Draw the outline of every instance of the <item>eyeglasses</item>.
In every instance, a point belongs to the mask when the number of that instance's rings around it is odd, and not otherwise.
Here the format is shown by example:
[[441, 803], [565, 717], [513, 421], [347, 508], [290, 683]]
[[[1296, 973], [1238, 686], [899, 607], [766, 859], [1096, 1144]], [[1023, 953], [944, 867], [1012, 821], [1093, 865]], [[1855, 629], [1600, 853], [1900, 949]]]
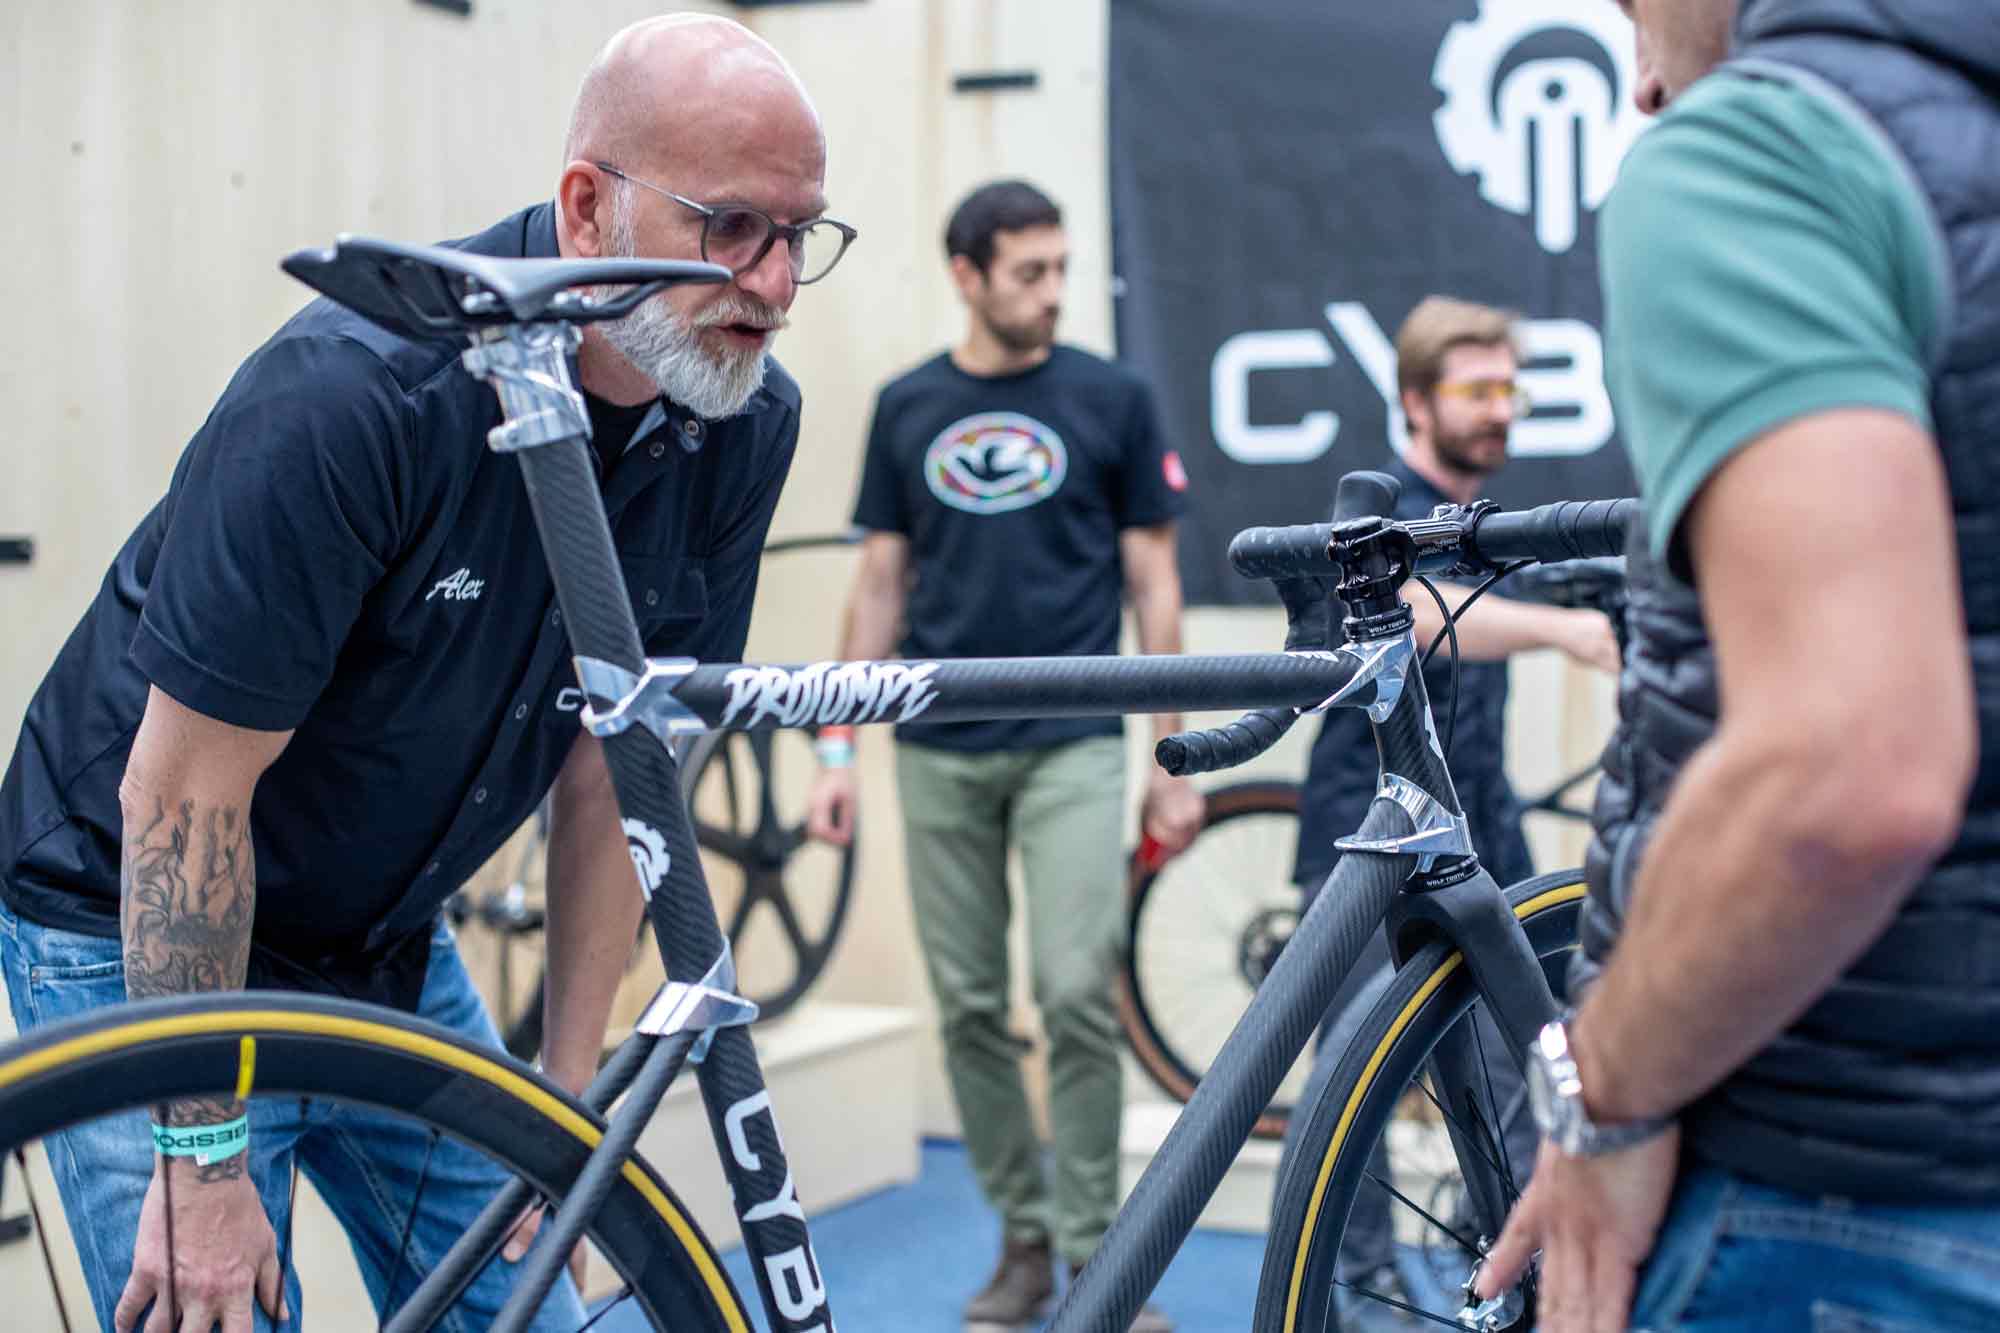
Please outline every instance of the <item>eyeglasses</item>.
[[614, 177], [665, 197], [701, 215], [703, 228], [700, 243], [701, 259], [727, 267], [738, 277], [756, 267], [779, 238], [786, 240], [791, 277], [799, 286], [816, 282], [832, 269], [859, 233], [852, 226], [825, 217], [794, 224], [782, 224], [760, 210], [742, 205], [710, 207], [630, 175], [603, 161], [593, 164]]
[[1454, 398], [1484, 406], [1505, 404], [1518, 416], [1526, 416], [1532, 407], [1532, 399], [1514, 380], [1486, 379], [1469, 380], [1440, 382], [1434, 386], [1434, 392], [1442, 396]]

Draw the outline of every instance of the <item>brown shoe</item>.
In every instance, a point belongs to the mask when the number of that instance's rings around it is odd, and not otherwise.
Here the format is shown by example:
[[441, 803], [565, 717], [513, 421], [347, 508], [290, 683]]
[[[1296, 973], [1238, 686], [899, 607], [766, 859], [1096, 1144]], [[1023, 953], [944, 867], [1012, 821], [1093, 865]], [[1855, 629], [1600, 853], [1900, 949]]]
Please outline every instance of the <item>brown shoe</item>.
[[[1129, 1327], [1129, 1333], [1173, 1333], [1174, 1326], [1169, 1318], [1153, 1304], [1147, 1302], [1140, 1310]], [[1071, 1264], [1069, 1268], [1070, 1280], [1074, 1283], [1083, 1265]]]
[[966, 1306], [963, 1313], [965, 1333], [1011, 1333], [1040, 1319], [1054, 1291], [1051, 1248], [1046, 1238], [1025, 1241], [1006, 1238], [997, 1267], [988, 1283]]

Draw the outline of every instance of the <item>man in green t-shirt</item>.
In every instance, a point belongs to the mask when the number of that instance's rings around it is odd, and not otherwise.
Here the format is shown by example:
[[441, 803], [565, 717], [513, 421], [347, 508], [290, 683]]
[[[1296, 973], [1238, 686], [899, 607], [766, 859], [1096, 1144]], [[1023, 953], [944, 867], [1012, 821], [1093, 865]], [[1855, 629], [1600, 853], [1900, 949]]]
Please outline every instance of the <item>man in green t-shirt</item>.
[[1634, 633], [1597, 827], [1575, 1016], [1542, 1032], [1528, 1069], [1546, 1139], [1533, 1179], [1478, 1278], [1481, 1298], [1506, 1289], [1538, 1253], [1540, 1329], [2000, 1328], [2000, 1176], [1992, 1105], [2000, 1076], [1990, 922], [2000, 910], [2000, 787], [1979, 744], [1979, 714], [2000, 696], [2000, 577], [1979, 538], [2000, 514], [1985, 455], [2000, 417], [1993, 314], [2000, 309], [2000, 198], [1989, 186], [2000, 132], [2000, 33], [1989, 0], [1741, 0], [1652, 0], [1619, 0], [1639, 27], [1639, 105], [1662, 118], [1628, 155], [1600, 227], [1609, 383], [1645, 498], [1644, 544], [1635, 546]]

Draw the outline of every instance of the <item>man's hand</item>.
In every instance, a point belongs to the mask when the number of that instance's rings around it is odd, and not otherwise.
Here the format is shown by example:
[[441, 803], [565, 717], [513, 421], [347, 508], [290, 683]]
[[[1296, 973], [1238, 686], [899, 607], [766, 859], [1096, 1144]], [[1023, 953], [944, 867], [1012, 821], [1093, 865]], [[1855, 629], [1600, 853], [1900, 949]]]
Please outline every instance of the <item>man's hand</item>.
[[[114, 1310], [116, 1333], [132, 1333], [150, 1301], [153, 1309], [144, 1324], [144, 1333], [174, 1333], [178, 1330], [208, 1330], [218, 1323], [223, 1333], [252, 1333], [254, 1299], [274, 1321], [286, 1319], [275, 1235], [252, 1181], [243, 1172], [224, 1180], [203, 1182], [190, 1160], [158, 1160], [143, 1204], [131, 1274]], [[173, 1248], [170, 1256], [167, 1241], [167, 1189], [163, 1176], [172, 1169]], [[170, 1303], [169, 1262], [173, 1263]]]
[[1568, 656], [1580, 663], [1616, 676], [1621, 671], [1621, 660], [1615, 632], [1609, 618], [1601, 612], [1585, 609], [1567, 609], [1563, 612], [1568, 622], [1567, 629], [1558, 645]]
[[[518, 1263], [525, 1257], [539, 1230], [545, 1211], [543, 1204], [536, 1204], [525, 1210], [516, 1222], [502, 1250], [502, 1258], [509, 1263]], [[580, 1295], [584, 1289], [587, 1266], [587, 1244], [580, 1240], [574, 1248], [568, 1262], [569, 1272]]]
[[1183, 850], [1195, 837], [1203, 823], [1205, 807], [1202, 795], [1188, 780], [1170, 775], [1156, 767], [1151, 773], [1142, 809], [1142, 830], [1159, 845], [1163, 853], [1170, 856]]
[[858, 784], [853, 766], [822, 768], [815, 780], [808, 796], [807, 832], [810, 837], [836, 846], [845, 847], [851, 843], [854, 831], [854, 816], [858, 801]]
[[1652, 1250], [1676, 1178], [1679, 1156], [1679, 1127], [1671, 1127], [1657, 1137], [1624, 1150], [1590, 1158], [1570, 1158], [1544, 1141], [1530, 1183], [1480, 1270], [1476, 1290], [1482, 1301], [1515, 1284], [1538, 1248], [1542, 1253], [1536, 1326], [1545, 1333], [1621, 1333], [1627, 1326], [1639, 1266]]

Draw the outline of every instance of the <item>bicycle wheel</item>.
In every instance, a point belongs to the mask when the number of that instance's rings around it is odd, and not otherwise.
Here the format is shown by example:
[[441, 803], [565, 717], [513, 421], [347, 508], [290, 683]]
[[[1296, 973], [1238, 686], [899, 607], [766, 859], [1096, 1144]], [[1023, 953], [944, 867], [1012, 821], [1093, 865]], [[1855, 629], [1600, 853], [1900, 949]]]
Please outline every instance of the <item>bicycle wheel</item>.
[[[0, 1050], [0, 1152], [104, 1115], [194, 1096], [278, 1096], [359, 1104], [409, 1118], [481, 1152], [546, 1198], [563, 1198], [602, 1136], [603, 1122], [539, 1075], [432, 1024], [390, 1010], [317, 997], [269, 993], [235, 993], [129, 1004], [48, 1026]], [[588, 1233], [654, 1327], [748, 1332], [753, 1327], [725, 1270], [682, 1204], [642, 1159], [628, 1160]]]
[[[1203, 827], [1186, 849], [1157, 867], [1146, 866], [1136, 851], [1128, 863], [1127, 947], [1119, 981], [1119, 1010], [1128, 1041], [1141, 1066], [1164, 1091], [1185, 1102], [1297, 925], [1301, 898], [1291, 878], [1299, 805], [1297, 784], [1253, 781], [1207, 792]], [[1258, 1137], [1280, 1138], [1310, 1066], [1303, 1057], [1286, 1079], [1254, 1131]]]
[[[1451, 1323], [1464, 1302], [1460, 1284], [1471, 1272], [1478, 1240], [1453, 1224], [1462, 1170], [1448, 1134], [1452, 1125], [1495, 1152], [1502, 1177], [1523, 1180], [1530, 1163], [1508, 1160], [1501, 1114], [1478, 1097], [1448, 1113], [1431, 1090], [1426, 1062], [1447, 1034], [1475, 1008], [1476, 991], [1462, 954], [1440, 941], [1425, 947], [1399, 970], [1302, 1115], [1294, 1156], [1279, 1181], [1253, 1327], [1259, 1333], [1319, 1333], [1340, 1328], [1346, 1310], [1364, 1327], [1367, 1307], [1403, 1303], [1428, 1321]], [[1576, 946], [1578, 912], [1585, 893], [1580, 871], [1570, 870], [1531, 878], [1506, 892], [1557, 996], [1562, 996], [1564, 972]], [[1340, 1278], [1336, 1265], [1356, 1202], [1364, 1189], [1386, 1194], [1394, 1228], [1394, 1273], [1400, 1293]], [[1385, 1181], [1369, 1169], [1378, 1142], [1385, 1142], [1390, 1173]], [[1524, 1311], [1501, 1328], [1528, 1329], [1533, 1323], [1532, 1294]]]

